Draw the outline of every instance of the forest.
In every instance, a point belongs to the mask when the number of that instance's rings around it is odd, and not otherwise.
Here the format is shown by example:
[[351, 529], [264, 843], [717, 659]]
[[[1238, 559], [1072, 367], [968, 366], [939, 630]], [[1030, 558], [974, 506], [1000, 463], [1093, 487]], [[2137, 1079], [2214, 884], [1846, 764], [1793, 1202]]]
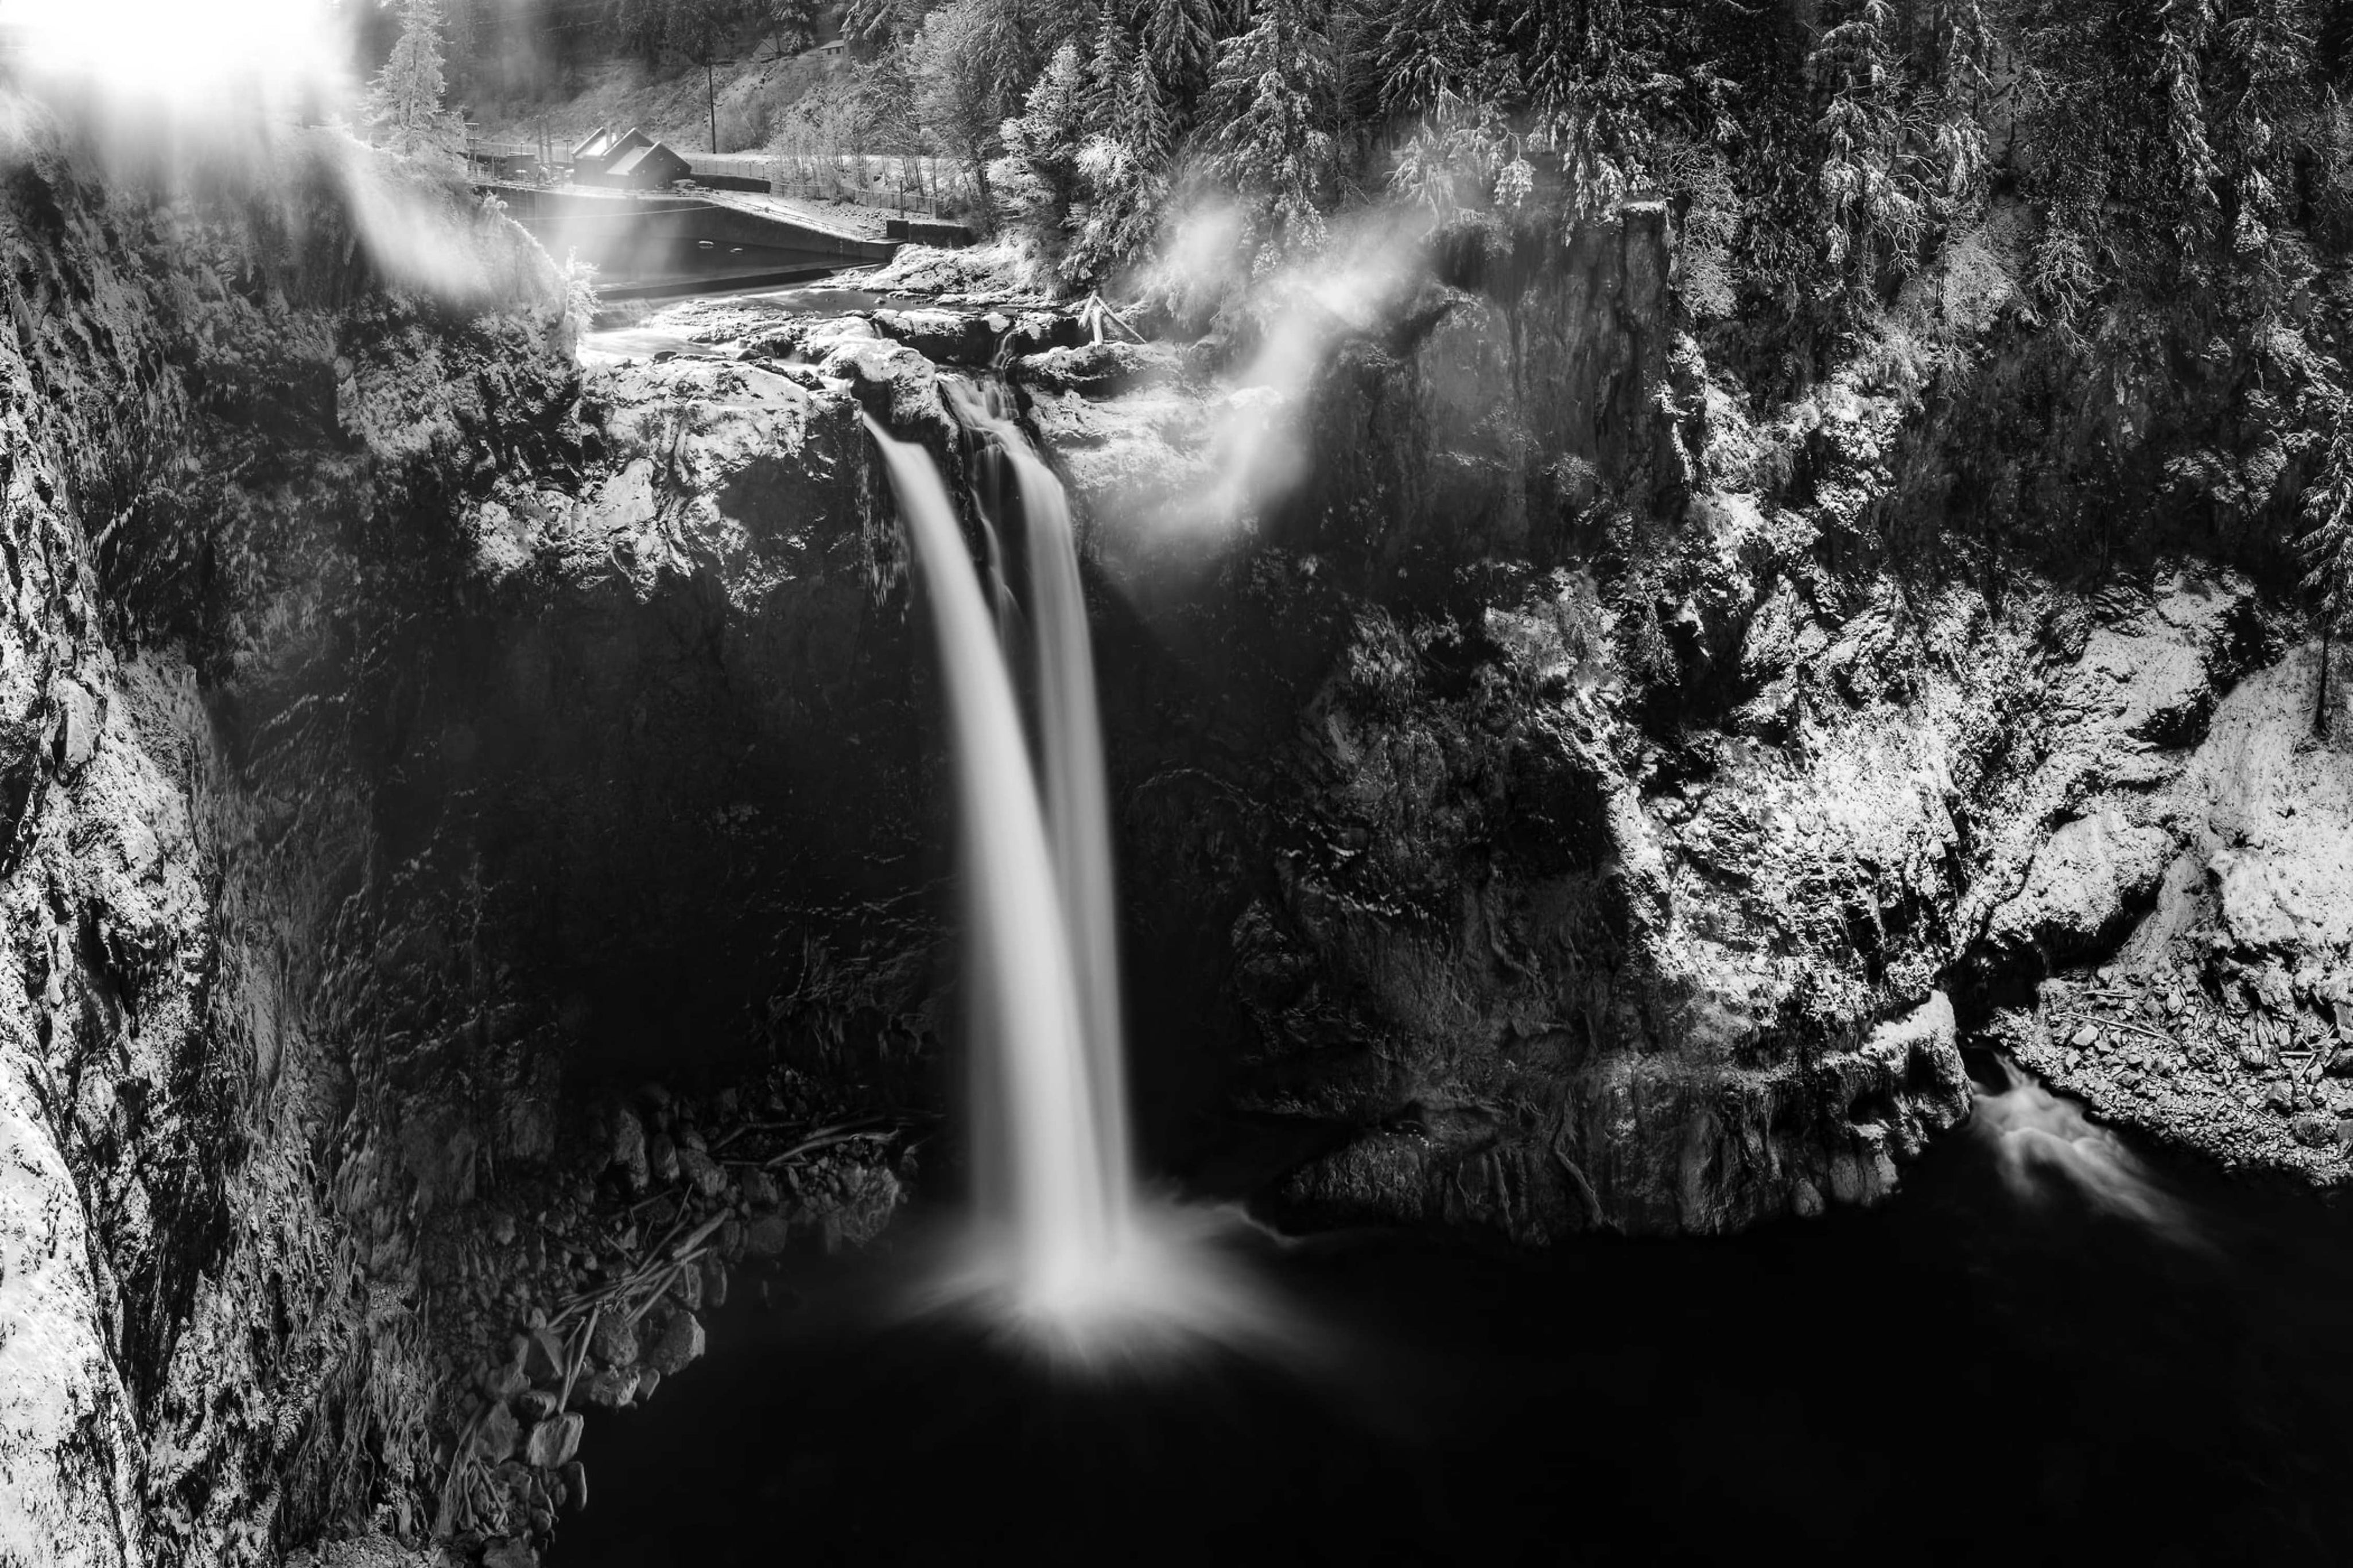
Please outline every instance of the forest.
[[2329, 0], [851, 0], [844, 10], [796, 0], [457, 0], [448, 13], [453, 100], [518, 37], [552, 60], [698, 64], [792, 53], [839, 29], [849, 63], [753, 136], [823, 121], [826, 144], [952, 171], [968, 223], [1029, 244], [1074, 292], [1113, 285], [1164, 298], [1176, 216], [1216, 205], [1233, 225], [1235, 276], [1266, 275], [1320, 251], [1335, 219], [1384, 203], [1458, 232], [1535, 237], [1609, 220], [1630, 199], [1663, 200], [1675, 219], [1675, 298], [1707, 361], [1762, 399], [1799, 394], [1871, 332], [1908, 284], [1999, 255], [2017, 298], [2004, 325], [2081, 372], [2107, 353], [2145, 353], [2151, 316], [2162, 316], [2169, 346], [2232, 381], [2226, 429], [2200, 429], [2158, 456], [2161, 489], [2226, 530], [2248, 526], [2288, 546], [2332, 627], [2353, 596], [2353, 458], [2338, 269], [2353, 231], [2353, 7]]

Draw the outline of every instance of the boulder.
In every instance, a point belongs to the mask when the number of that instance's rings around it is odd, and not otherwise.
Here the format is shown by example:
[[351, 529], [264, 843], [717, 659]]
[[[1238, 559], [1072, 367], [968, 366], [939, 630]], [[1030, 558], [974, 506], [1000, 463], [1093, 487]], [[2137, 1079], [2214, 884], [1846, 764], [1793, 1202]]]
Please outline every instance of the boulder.
[[526, 1377], [535, 1384], [560, 1381], [566, 1368], [568, 1358], [561, 1336], [553, 1329], [540, 1328], [533, 1331], [525, 1339], [522, 1368]]
[[635, 1330], [617, 1313], [600, 1314], [591, 1336], [589, 1348], [591, 1355], [603, 1366], [623, 1368], [634, 1365], [639, 1355]]
[[684, 1178], [694, 1190], [705, 1198], [717, 1199], [724, 1194], [728, 1185], [728, 1177], [723, 1168], [706, 1152], [692, 1148], [681, 1147], [678, 1154], [678, 1165]]
[[492, 1405], [476, 1428], [472, 1439], [473, 1451], [487, 1464], [495, 1465], [512, 1458], [522, 1438], [522, 1431], [516, 1415], [502, 1402]]
[[542, 1469], [555, 1469], [572, 1460], [577, 1449], [584, 1426], [584, 1418], [576, 1413], [567, 1413], [543, 1419], [533, 1427], [526, 1447], [526, 1458], [531, 1464]]
[[2172, 852], [2172, 839], [2160, 828], [2135, 825], [2115, 809], [2105, 809], [2061, 826], [2036, 855], [2021, 892], [1995, 910], [1987, 931], [1988, 947], [2010, 955], [2037, 951], [2046, 962], [2063, 961], [2114, 938], [2154, 893]]
[[790, 1227], [787, 1219], [781, 1213], [770, 1213], [755, 1218], [744, 1227], [744, 1250], [747, 1256], [756, 1258], [770, 1259], [782, 1256], [789, 1244]]
[[701, 1356], [705, 1349], [704, 1329], [692, 1310], [681, 1310], [672, 1314], [652, 1336], [643, 1357], [644, 1363], [663, 1375], [674, 1375]]
[[625, 1407], [633, 1402], [638, 1383], [638, 1373], [634, 1369], [627, 1370], [607, 1368], [598, 1370], [583, 1379], [576, 1388], [577, 1396], [591, 1405], [602, 1408], [617, 1409]]
[[636, 1113], [626, 1107], [618, 1107], [614, 1113], [614, 1131], [610, 1165], [620, 1170], [632, 1193], [642, 1193], [651, 1182], [645, 1130]]
[[920, 309], [904, 310], [881, 310], [873, 313], [873, 326], [881, 335], [917, 351], [935, 362], [984, 367], [992, 362], [999, 342], [999, 330], [991, 327], [990, 321], [1006, 321], [999, 314]]
[[589, 1494], [585, 1465], [575, 1458], [562, 1466], [559, 1479], [568, 1506], [575, 1510], [586, 1510]]
[[666, 1132], [656, 1132], [649, 1141], [647, 1152], [649, 1167], [655, 1180], [665, 1183], [678, 1181], [681, 1172], [681, 1161], [676, 1144]]

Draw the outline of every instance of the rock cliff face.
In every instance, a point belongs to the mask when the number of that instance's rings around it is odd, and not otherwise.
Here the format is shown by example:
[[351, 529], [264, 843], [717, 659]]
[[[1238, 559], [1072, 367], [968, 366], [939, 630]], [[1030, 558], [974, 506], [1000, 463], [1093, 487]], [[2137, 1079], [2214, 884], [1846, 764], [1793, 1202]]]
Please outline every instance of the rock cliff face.
[[[0, 1552], [95, 1563], [246, 1562], [367, 1528], [516, 1562], [586, 1489], [580, 1410], [642, 1400], [704, 1352], [706, 1310], [790, 1247], [860, 1243], [886, 1226], [908, 1184], [952, 1184], [909, 1131], [939, 1109], [952, 982], [938, 921], [948, 826], [926, 658], [864, 416], [924, 442], [957, 479], [968, 455], [937, 375], [998, 375], [1082, 511], [1117, 804], [1139, 1100], [1155, 1155], [1301, 1222], [1421, 1221], [1543, 1242], [1582, 1231], [1713, 1232], [1883, 1197], [1923, 1142], [1969, 1113], [1963, 1040], [2001, 1045], [2111, 1113], [2242, 1167], [2341, 1182], [2353, 1100], [2332, 1075], [2351, 1016], [2353, 791], [2343, 736], [2309, 740], [2314, 675], [2261, 542], [2189, 526], [2160, 503], [2157, 464], [2089, 447], [2200, 409], [2154, 355], [2114, 383], [2135, 413], [2099, 416], [2004, 303], [1999, 266], [1916, 281], [1873, 337], [1790, 396], [1753, 396], [1678, 314], [1669, 216], [1640, 205], [1574, 238], [1446, 232], [1401, 286], [1341, 310], [1303, 292], [1224, 343], [1103, 344], [1037, 301], [703, 301], [655, 323], [702, 352], [578, 362], [557, 274], [515, 228], [461, 193], [389, 179], [330, 137], [272, 150], [248, 184], [128, 181], [28, 110], [0, 195], [15, 336], [0, 345], [8, 616], [0, 641]], [[2095, 481], [2147, 526], [2090, 515]]]
[[[751, 366], [684, 363], [583, 386], [558, 277], [522, 232], [459, 190], [392, 175], [326, 134], [253, 152], [249, 184], [129, 178], [30, 106], [18, 106], [3, 207], [16, 332], [3, 353], [11, 610], [0, 658], [6, 1001], [0, 1003], [0, 1121], [12, 1156], [0, 1194], [2, 1556], [45, 1563], [261, 1562], [324, 1531], [522, 1541], [580, 1495], [579, 1406], [628, 1402], [701, 1352], [705, 1295], [797, 1237], [859, 1241], [886, 1222], [898, 1195], [883, 1127], [843, 1116], [914, 1100], [934, 833], [891, 531], [853, 401]], [[783, 1151], [754, 1123], [839, 1129]]]

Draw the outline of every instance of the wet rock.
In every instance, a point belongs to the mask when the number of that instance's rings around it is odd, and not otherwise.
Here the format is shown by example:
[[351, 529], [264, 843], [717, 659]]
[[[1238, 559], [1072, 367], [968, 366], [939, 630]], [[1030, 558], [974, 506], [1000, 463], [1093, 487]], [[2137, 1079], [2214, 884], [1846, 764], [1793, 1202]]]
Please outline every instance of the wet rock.
[[2291, 1133], [2297, 1143], [2305, 1147], [2316, 1149], [2331, 1145], [2337, 1142], [2337, 1119], [2331, 1114], [2316, 1110], [2307, 1110], [2295, 1115], [2291, 1123]]
[[559, 1483], [563, 1487], [567, 1506], [576, 1511], [587, 1508], [589, 1496], [586, 1472], [583, 1462], [575, 1458], [562, 1467], [559, 1476]]
[[909, 347], [938, 363], [981, 366], [990, 364], [996, 353], [1002, 326], [993, 327], [990, 321], [1009, 325], [1001, 314], [938, 310], [876, 310], [871, 321], [880, 334]]
[[678, 1156], [678, 1164], [682, 1174], [695, 1191], [706, 1199], [717, 1199], [724, 1194], [728, 1185], [728, 1178], [723, 1167], [707, 1153], [696, 1149], [681, 1147]]
[[524, 1454], [528, 1462], [541, 1469], [554, 1469], [572, 1460], [578, 1447], [584, 1424], [583, 1417], [573, 1412], [541, 1419], [532, 1429]]
[[527, 1423], [542, 1421], [556, 1414], [559, 1401], [556, 1394], [545, 1389], [531, 1388], [523, 1391], [513, 1399], [512, 1404], [520, 1417]]
[[1047, 351], [1020, 360], [1015, 369], [1022, 384], [1054, 394], [1071, 392], [1089, 397], [1107, 397], [1174, 381], [1181, 374], [1181, 359], [1174, 350], [1164, 344], [1106, 341], [1103, 342]]
[[543, 1384], [562, 1379], [566, 1367], [566, 1351], [561, 1336], [553, 1329], [538, 1328], [526, 1336], [522, 1369], [531, 1382]]
[[790, 1227], [785, 1215], [778, 1212], [756, 1217], [744, 1227], [744, 1250], [746, 1256], [762, 1259], [772, 1259], [782, 1256], [789, 1246]]
[[744, 1172], [741, 1179], [742, 1193], [745, 1205], [754, 1209], [773, 1209], [781, 1202], [780, 1190], [773, 1176], [765, 1169], [754, 1168]]
[[665, 1183], [678, 1181], [681, 1172], [679, 1152], [672, 1139], [665, 1132], [655, 1132], [648, 1142], [648, 1158], [649, 1167], [655, 1180]]
[[512, 1458], [522, 1436], [517, 1417], [507, 1405], [501, 1403], [491, 1406], [477, 1426], [472, 1440], [473, 1451], [487, 1464], [496, 1465]]
[[631, 1192], [641, 1193], [650, 1184], [650, 1170], [644, 1126], [633, 1110], [622, 1106], [615, 1110], [613, 1145], [610, 1163], [622, 1172]]
[[639, 1354], [635, 1329], [617, 1312], [600, 1313], [590, 1339], [590, 1353], [601, 1365], [622, 1369], [634, 1365]]
[[663, 1374], [656, 1368], [649, 1365], [640, 1367], [638, 1372], [636, 1389], [636, 1398], [641, 1403], [652, 1397], [661, 1383]]
[[589, 1405], [601, 1408], [617, 1409], [625, 1407], [633, 1402], [638, 1379], [637, 1371], [606, 1368], [597, 1371], [582, 1379], [576, 1387], [577, 1395]]
[[670, 1316], [657, 1332], [643, 1357], [645, 1363], [655, 1371], [665, 1375], [674, 1375], [703, 1354], [705, 1345], [704, 1329], [692, 1311], [681, 1310]]

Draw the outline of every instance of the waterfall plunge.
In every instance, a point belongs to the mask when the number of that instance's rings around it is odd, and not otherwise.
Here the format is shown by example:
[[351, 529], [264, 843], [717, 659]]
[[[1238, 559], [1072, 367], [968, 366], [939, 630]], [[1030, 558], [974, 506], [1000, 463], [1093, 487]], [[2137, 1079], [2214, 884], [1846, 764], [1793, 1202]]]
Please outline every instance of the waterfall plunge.
[[[1090, 640], [1068, 508], [1062, 489], [1015, 426], [968, 389], [950, 384], [957, 412], [1010, 467], [1021, 507], [1030, 603], [1022, 617], [998, 569], [1002, 519], [991, 522], [986, 596], [945, 488], [927, 454], [867, 421], [893, 481], [936, 635], [954, 763], [966, 960], [966, 1024], [972, 1058], [976, 1216], [971, 1246], [935, 1299], [981, 1307], [1050, 1350], [1087, 1360], [1204, 1336], [1229, 1340], [1270, 1335], [1277, 1325], [1211, 1240], [1229, 1215], [1139, 1202], [1128, 1147], [1108, 804]], [[1035, 664], [1041, 770], [1033, 769], [1014, 688], [1017, 667]]]

